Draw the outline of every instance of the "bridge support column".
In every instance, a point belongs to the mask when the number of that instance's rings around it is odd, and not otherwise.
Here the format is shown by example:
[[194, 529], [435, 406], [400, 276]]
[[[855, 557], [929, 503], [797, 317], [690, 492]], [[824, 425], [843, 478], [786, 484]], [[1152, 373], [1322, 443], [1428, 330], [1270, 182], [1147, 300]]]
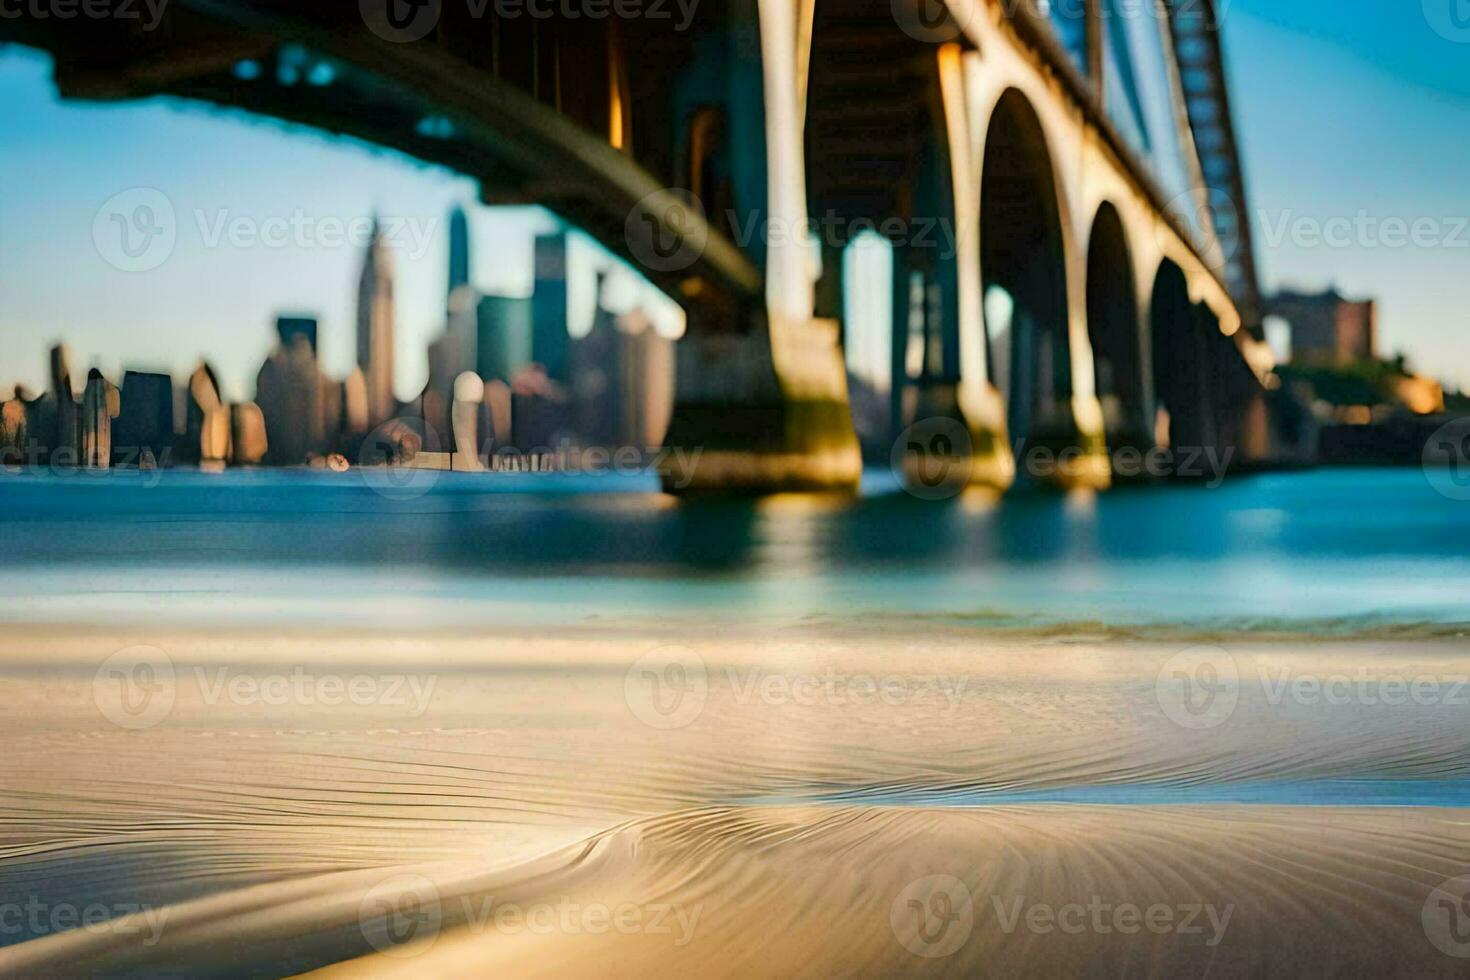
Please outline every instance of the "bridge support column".
[[765, 112], [767, 215], [771, 232], [766, 243], [766, 308], [763, 314], [740, 310], [730, 336], [709, 331], [693, 312], [678, 363], [676, 406], [668, 441], [685, 452], [685, 473], [663, 473], [665, 489], [770, 492], [789, 490], [856, 490], [863, 464], [849, 409], [845, 365], [836, 321], [814, 317], [814, 255], [809, 237], [803, 154], [805, 83], [809, 49], [802, 34], [802, 4], [796, 0], [758, 0]]
[[957, 333], [958, 379], [954, 396], [955, 408], [965, 423], [971, 439], [970, 483], [1003, 491], [1015, 480], [1015, 459], [1008, 437], [1005, 402], [989, 375], [983, 305], [980, 234], [980, 190], [983, 155], [982, 143], [989, 120], [981, 118], [978, 100], [973, 97], [965, 75], [978, 69], [976, 53], [964, 54], [958, 44], [946, 44], [937, 51], [939, 87], [943, 111], [953, 218], [954, 249], [953, 302], [945, 302], [945, 315], [956, 321], [949, 327]]

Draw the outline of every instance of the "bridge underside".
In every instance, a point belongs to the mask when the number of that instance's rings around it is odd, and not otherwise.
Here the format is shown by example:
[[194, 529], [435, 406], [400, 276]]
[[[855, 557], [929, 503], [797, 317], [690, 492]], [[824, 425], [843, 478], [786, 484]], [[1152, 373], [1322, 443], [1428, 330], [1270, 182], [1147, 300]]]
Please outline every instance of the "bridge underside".
[[[241, 109], [378, 143], [477, 178], [486, 201], [541, 203], [585, 230], [685, 306], [690, 327], [678, 350], [678, 395], [669, 441], [702, 453], [692, 489], [768, 489], [854, 486], [860, 471], [841, 356], [843, 239], [811, 242], [792, 232], [809, 218], [877, 227], [894, 246], [889, 434], [924, 416], [950, 415], [972, 434], [972, 481], [1004, 488], [1017, 474], [1016, 444], [1074, 449], [1062, 483], [1107, 484], [1107, 446], [1202, 445], [1236, 438], [1242, 405], [1256, 399], [1269, 365], [1196, 234], [1171, 216], [1155, 186], [1035, 34], [1035, 25], [985, 0], [950, 0], [962, 30], [935, 44], [900, 29], [899, 6], [851, 0], [736, 0], [699, 6], [688, 25], [640, 20], [507, 19], [446, 3], [435, 28], [416, 40], [386, 39], [350, 4], [320, 0], [176, 0], [156, 33], [106, 21], [3, 21], [0, 36], [51, 51], [62, 96], [100, 100], [172, 95]], [[950, 230], [922, 243], [920, 226]]]

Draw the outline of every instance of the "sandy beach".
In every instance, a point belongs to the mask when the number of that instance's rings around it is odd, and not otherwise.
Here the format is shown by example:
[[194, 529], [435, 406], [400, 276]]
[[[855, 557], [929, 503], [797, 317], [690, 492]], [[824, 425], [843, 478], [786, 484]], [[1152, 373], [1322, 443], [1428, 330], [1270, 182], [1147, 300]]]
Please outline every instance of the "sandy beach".
[[1452, 636], [1308, 641], [1277, 636], [1189, 638], [997, 631], [933, 622], [921, 630], [877, 620], [734, 628], [681, 621], [600, 622], [593, 628], [388, 637], [303, 629], [285, 633], [33, 627], [0, 638], [3, 843], [0, 889], [20, 910], [6, 921], [0, 973], [266, 977], [323, 968], [330, 975], [690, 975], [1014, 974], [1042, 970], [1086, 975], [1277, 972], [1447, 976], [1463, 970], [1470, 835], [1459, 786], [1470, 736], [1470, 641]]

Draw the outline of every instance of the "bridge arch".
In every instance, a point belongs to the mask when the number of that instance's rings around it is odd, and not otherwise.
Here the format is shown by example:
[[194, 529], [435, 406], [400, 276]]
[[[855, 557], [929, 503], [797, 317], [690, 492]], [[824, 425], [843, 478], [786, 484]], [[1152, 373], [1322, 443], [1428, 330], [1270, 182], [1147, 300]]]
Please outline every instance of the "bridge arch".
[[1086, 306], [1088, 333], [1094, 360], [1095, 391], [1102, 405], [1108, 444], [1147, 447], [1145, 362], [1142, 346], [1143, 325], [1136, 292], [1133, 255], [1120, 211], [1106, 200], [1097, 208], [1088, 237], [1086, 283]]
[[1207, 343], [1211, 334], [1219, 334], [1219, 322], [1207, 306], [1191, 301], [1187, 277], [1178, 264], [1165, 257], [1155, 277], [1150, 306], [1150, 326], [1156, 407], [1155, 414], [1155, 438], [1159, 445], [1177, 449], [1206, 447], [1213, 444], [1214, 419], [1210, 396], [1210, 380], [1207, 365]]
[[[980, 176], [980, 232], [982, 281], [987, 299], [986, 338], [990, 379], [1006, 403], [1007, 427], [1012, 441], [1071, 429], [1072, 365], [1070, 346], [1066, 224], [1067, 216], [1048, 141], [1039, 116], [1025, 95], [1015, 88], [1001, 94], [988, 118]], [[1003, 319], [992, 312], [1008, 306], [1009, 316]], [[1009, 302], [996, 303], [997, 289]]]

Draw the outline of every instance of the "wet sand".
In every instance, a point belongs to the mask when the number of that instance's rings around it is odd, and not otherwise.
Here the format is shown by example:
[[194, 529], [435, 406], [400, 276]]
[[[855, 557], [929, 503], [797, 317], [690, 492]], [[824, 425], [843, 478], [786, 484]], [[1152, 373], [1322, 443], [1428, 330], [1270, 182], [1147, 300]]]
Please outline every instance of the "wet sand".
[[[1470, 813], [1460, 795], [1470, 757], [1470, 641], [1458, 637], [1346, 639], [1123, 637], [1052, 630], [1043, 635], [873, 620], [740, 628], [671, 620], [465, 636], [25, 628], [0, 638], [0, 855], [0, 906], [20, 910], [0, 924], [0, 974], [276, 975], [318, 969], [344, 976], [887, 974], [1238, 975], [1248, 973], [1462, 975], [1470, 949]], [[103, 909], [89, 926], [70, 928], [58, 910]]]

